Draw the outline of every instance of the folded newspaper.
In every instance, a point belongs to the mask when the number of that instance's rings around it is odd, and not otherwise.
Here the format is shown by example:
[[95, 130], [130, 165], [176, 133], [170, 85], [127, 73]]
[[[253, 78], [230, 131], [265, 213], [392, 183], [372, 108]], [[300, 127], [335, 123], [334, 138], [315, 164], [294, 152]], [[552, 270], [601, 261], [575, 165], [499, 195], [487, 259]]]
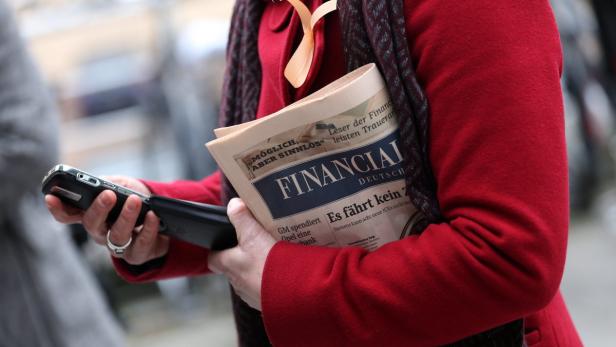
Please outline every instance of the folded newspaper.
[[346, 75], [320, 90], [273, 114], [251, 122], [214, 130], [217, 138], [206, 145], [222, 171], [259, 221], [276, 239], [308, 245], [335, 246], [358, 246], [373, 250], [386, 243], [405, 237], [421, 215], [411, 203], [406, 193], [402, 157], [399, 146], [398, 123], [381, 75], [374, 64], [368, 64]]

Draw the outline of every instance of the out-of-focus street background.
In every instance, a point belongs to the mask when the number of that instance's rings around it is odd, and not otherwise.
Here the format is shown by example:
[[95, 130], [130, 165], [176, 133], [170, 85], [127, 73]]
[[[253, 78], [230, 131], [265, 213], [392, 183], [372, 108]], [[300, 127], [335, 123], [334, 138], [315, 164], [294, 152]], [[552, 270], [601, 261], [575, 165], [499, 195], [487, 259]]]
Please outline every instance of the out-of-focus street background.
[[[61, 121], [60, 135], [61, 161], [97, 175], [118, 174], [155, 180], [198, 179], [216, 170], [203, 144], [213, 137], [212, 129], [216, 127], [228, 26], [233, 0], [11, 0], [10, 5], [14, 9], [21, 33], [57, 104]], [[568, 257], [562, 290], [583, 340], [589, 346], [616, 346], [616, 112], [616, 2], [609, 0], [552, 0], [559, 26], [565, 54], [564, 88], [569, 159], [572, 217]], [[73, 226], [71, 235], [89, 269], [94, 273], [112, 310], [124, 329], [129, 346], [235, 346], [236, 342], [227, 282], [217, 276], [177, 279], [139, 285], [124, 283], [113, 271], [107, 251], [89, 240], [80, 226]]]

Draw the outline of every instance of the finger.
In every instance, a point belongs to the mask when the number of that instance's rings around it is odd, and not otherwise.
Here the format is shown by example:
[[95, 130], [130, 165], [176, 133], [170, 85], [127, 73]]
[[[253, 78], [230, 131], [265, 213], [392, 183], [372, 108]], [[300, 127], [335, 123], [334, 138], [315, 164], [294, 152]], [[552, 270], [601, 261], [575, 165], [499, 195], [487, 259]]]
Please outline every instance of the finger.
[[158, 236], [159, 226], [160, 221], [156, 215], [151, 210], [145, 215], [144, 223], [141, 230], [134, 238], [129, 257], [138, 261], [152, 255], [155, 259], [158, 255], [155, 249]]
[[85, 211], [82, 222], [85, 229], [95, 238], [99, 239], [106, 234], [107, 230], [106, 218], [116, 202], [116, 195], [111, 191], [106, 190], [99, 194], [89, 208]]
[[242, 200], [238, 198], [230, 199], [227, 209], [227, 212], [230, 220], [236, 230], [238, 241], [241, 244], [248, 242], [254, 238], [262, 228], [261, 226], [255, 218]]
[[133, 178], [124, 176], [117, 176], [113, 175], [111, 176], [104, 176], [104, 179], [116, 184], [135, 191], [142, 194], [149, 195], [151, 194], [146, 186], [139, 181]]
[[45, 197], [45, 202], [48, 209], [56, 221], [67, 224], [80, 223], [83, 217], [83, 211], [80, 210], [74, 207], [63, 204], [61, 200], [58, 197], [48, 194]]
[[131, 238], [141, 207], [141, 199], [134, 195], [130, 195], [126, 200], [119, 216], [111, 228], [109, 238], [112, 243], [117, 246], [121, 246], [127, 243]]
[[250, 211], [242, 200], [238, 198], [232, 198], [228, 204], [227, 209], [227, 213], [231, 222], [236, 229], [243, 229], [251, 227], [257, 222]]

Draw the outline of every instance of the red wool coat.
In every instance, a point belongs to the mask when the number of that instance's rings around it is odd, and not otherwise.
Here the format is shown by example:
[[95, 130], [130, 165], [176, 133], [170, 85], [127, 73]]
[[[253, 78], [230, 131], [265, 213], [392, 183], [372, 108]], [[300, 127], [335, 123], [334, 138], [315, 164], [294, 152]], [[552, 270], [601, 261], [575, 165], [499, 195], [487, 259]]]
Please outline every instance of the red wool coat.
[[[438, 198], [446, 223], [429, 226], [423, 234], [390, 243], [371, 253], [358, 248], [339, 249], [301, 246], [279, 241], [268, 256], [263, 275], [262, 296], [263, 316], [269, 337], [275, 346], [435, 346], [449, 343], [524, 316], [528, 346], [578, 346], [582, 345], [558, 290], [564, 267], [568, 227], [568, 199], [566, 154], [560, 82], [562, 59], [557, 29], [547, 0], [529, 2], [480, 0], [472, 1], [406, 0], [405, 7], [407, 33], [418, 76], [427, 93], [431, 108], [430, 157], [438, 187]], [[307, 84], [295, 92], [283, 78], [283, 70], [297, 41], [300, 20], [287, 3], [268, 4], [260, 25], [259, 48], [263, 77], [258, 117], [270, 114], [345, 74], [338, 18], [331, 14], [317, 28], [315, 61]], [[207, 250], [173, 240], [164, 267], [134, 277], [116, 260], [117, 272], [129, 281], [141, 281], [207, 273]], [[220, 203], [220, 176], [216, 174], [199, 182], [148, 183], [153, 193], [209, 203]], [[306, 0], [313, 10], [322, 0]]]

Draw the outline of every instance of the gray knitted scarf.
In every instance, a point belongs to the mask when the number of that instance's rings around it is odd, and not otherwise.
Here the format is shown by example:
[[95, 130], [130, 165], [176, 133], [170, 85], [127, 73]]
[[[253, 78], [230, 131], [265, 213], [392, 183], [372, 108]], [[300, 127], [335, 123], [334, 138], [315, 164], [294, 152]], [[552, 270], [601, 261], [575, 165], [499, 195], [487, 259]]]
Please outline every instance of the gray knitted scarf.
[[[338, 5], [347, 70], [351, 71], [365, 64], [375, 62], [383, 76], [398, 118], [402, 154], [404, 158], [407, 190], [412, 202], [426, 218], [415, 226], [414, 233], [421, 233], [427, 225], [441, 220], [434, 181], [428, 155], [429, 111], [427, 98], [416, 77], [406, 36], [403, 0], [339, 0]], [[234, 8], [227, 51], [227, 69], [225, 75], [220, 117], [222, 126], [231, 126], [255, 119], [259, 100], [262, 73], [258, 55], [258, 32], [260, 20], [265, 4], [264, 0], [237, 0]], [[247, 305], [236, 294], [232, 293], [233, 307], [241, 346], [269, 346], [270, 344], [264, 329], [260, 313]], [[455, 344], [455, 346], [521, 346], [523, 342], [522, 319], [512, 323], [466, 339]], [[229, 182], [223, 179], [223, 203], [237, 195]]]

